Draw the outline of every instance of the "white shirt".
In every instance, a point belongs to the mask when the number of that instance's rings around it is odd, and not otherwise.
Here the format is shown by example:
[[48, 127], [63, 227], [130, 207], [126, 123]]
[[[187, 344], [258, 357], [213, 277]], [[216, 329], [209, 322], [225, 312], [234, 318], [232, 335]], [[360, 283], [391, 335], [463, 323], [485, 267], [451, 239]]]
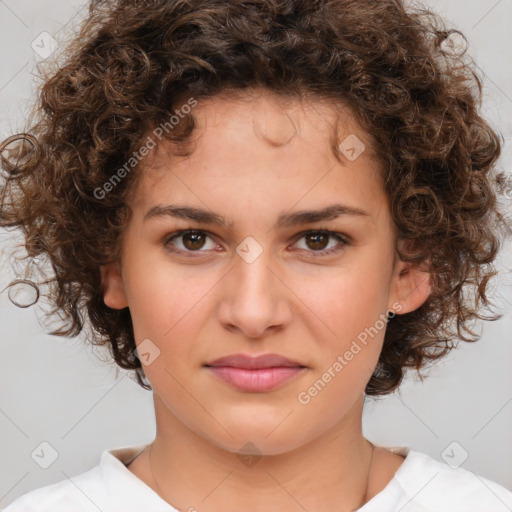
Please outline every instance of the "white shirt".
[[[384, 489], [357, 511], [362, 512], [512, 512], [512, 493], [502, 486], [461, 467], [454, 469], [424, 453], [415, 451], [407, 447], [383, 447], [388, 450], [406, 457], [392, 479]], [[99, 465], [74, 477], [30, 491], [19, 497], [0, 512], [178, 512], [141, 480], [128, 470], [126, 465], [144, 449], [145, 445], [124, 446], [103, 452]], [[191, 506], [201, 510], [200, 502]]]

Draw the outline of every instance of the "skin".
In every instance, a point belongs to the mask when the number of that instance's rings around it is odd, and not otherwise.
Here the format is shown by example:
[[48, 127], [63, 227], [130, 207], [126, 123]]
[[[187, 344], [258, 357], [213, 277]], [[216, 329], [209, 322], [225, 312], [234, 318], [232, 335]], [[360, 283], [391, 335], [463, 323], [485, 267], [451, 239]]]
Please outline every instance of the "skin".
[[[402, 314], [417, 309], [431, 292], [429, 275], [395, 257], [395, 232], [378, 164], [369, 139], [346, 107], [316, 100], [284, 100], [265, 90], [257, 89], [242, 99], [224, 94], [201, 102], [192, 110], [198, 124], [191, 156], [176, 156], [170, 143], [161, 143], [143, 163], [140, 178], [130, 200], [132, 215], [123, 235], [121, 262], [103, 267], [104, 299], [109, 308], [130, 308], [137, 345], [148, 338], [161, 352], [144, 370], [153, 388], [157, 431], [151, 454], [151, 464], [158, 486], [153, 479], [146, 448], [127, 468], [178, 510], [297, 511], [301, 510], [348, 511], [361, 506], [368, 482], [367, 502], [385, 487], [404, 459], [381, 448], [376, 449], [370, 466], [371, 446], [363, 436], [361, 423], [365, 387], [379, 360], [385, 329], [381, 329], [327, 385], [304, 406], [297, 399], [299, 392], [307, 391], [350, 346], [357, 336], [389, 310]], [[255, 355], [277, 352], [308, 367], [275, 390], [261, 393], [242, 392], [215, 378], [204, 365], [220, 357], [237, 353]], [[145, 213], [155, 205], [188, 205], [216, 212], [234, 224], [228, 228], [164, 216], [144, 220]], [[364, 210], [368, 215], [343, 215], [327, 221], [287, 227], [275, 226], [279, 214], [323, 208], [336, 203]], [[339, 141], [354, 133], [367, 147], [357, 159], [335, 158], [329, 140], [336, 125]], [[250, 235], [264, 251], [251, 263], [246, 262], [235, 250]], [[352, 241], [345, 246], [331, 236], [317, 242], [302, 233], [322, 229], [340, 233]], [[199, 241], [185, 236], [166, 243], [170, 234], [183, 228], [208, 231]], [[256, 446], [261, 458], [249, 467], [240, 460], [246, 443]], [[315, 257], [315, 251], [342, 247], [336, 254]]]

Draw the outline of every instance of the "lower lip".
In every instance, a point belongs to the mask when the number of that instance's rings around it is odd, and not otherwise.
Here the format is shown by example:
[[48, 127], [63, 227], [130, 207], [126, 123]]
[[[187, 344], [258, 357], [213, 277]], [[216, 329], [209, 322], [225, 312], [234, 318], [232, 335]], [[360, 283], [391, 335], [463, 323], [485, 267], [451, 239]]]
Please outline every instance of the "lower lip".
[[277, 367], [261, 369], [244, 369], [232, 367], [206, 367], [210, 370], [219, 378], [231, 385], [242, 391], [253, 392], [262, 392], [269, 391], [275, 388], [294, 377], [307, 368], [301, 367]]

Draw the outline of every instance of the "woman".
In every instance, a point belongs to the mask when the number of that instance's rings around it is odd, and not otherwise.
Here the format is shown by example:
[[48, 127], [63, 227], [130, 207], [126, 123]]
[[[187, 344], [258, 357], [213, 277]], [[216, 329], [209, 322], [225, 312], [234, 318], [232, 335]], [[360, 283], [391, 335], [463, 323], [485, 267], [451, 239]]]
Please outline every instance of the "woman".
[[141, 387], [153, 390], [157, 430], [153, 443], [104, 452], [99, 465], [84, 474], [27, 493], [4, 510], [159, 510], [166, 511], [275, 510], [378, 511], [501, 510], [512, 505], [512, 493], [496, 483], [404, 447], [377, 447], [363, 436], [361, 419], [364, 396], [382, 396], [398, 388], [407, 367], [419, 369], [449, 352], [453, 339], [473, 340], [467, 321], [480, 317], [499, 242], [492, 229], [501, 226], [492, 172], [500, 150], [499, 139], [477, 111], [476, 77], [446, 43], [452, 35], [434, 24], [440, 21], [431, 14], [407, 11], [399, 1], [162, 1], [95, 1], [78, 37], [67, 47], [68, 61], [43, 85], [40, 122], [26, 139], [39, 149], [26, 163], [12, 166], [3, 190], [2, 223], [25, 229], [28, 254], [48, 256], [56, 275], [49, 291], [56, 311], [66, 318], [58, 333], [72, 336], [82, 330], [84, 313], [94, 328], [96, 344], [108, 344], [118, 366], [133, 370]]

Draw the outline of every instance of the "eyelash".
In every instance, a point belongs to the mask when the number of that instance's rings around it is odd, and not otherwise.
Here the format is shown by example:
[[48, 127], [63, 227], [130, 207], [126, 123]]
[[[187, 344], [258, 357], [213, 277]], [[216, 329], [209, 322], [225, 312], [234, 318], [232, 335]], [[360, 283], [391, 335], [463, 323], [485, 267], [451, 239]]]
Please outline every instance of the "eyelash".
[[[345, 247], [350, 245], [350, 241], [339, 233], [323, 229], [316, 230], [309, 230], [298, 234], [295, 243], [304, 237], [311, 234], [322, 234], [334, 238], [340, 242], [341, 244], [332, 249], [315, 251], [311, 250], [307, 251], [313, 254], [313, 257], [329, 256], [337, 253], [343, 250]], [[175, 239], [181, 237], [187, 234], [203, 234], [213, 239], [213, 236], [208, 231], [193, 229], [186, 229], [173, 232], [166, 237], [164, 241], [164, 245], [167, 249], [169, 246], [173, 247], [170, 251], [174, 253], [181, 253], [187, 257], [199, 257], [195, 253], [207, 252], [203, 250], [191, 251], [190, 250], [184, 251], [183, 250], [174, 248], [170, 243]]]

